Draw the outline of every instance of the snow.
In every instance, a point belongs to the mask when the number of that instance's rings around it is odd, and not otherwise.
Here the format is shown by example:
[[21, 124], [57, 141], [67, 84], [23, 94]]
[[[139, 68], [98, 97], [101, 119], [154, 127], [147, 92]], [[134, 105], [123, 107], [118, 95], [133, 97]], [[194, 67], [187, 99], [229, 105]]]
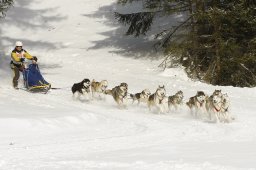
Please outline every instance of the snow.
[[[206, 169], [213, 170], [256, 170], [256, 129], [255, 125], [256, 119], [255, 110], [256, 92], [255, 88], [245, 88], [214, 86], [190, 80], [181, 68], [168, 69], [164, 71], [157, 67], [161, 62], [161, 54], [152, 53], [152, 43], [146, 43], [143, 37], [138, 39], [123, 36], [125, 29], [117, 24], [114, 18], [113, 13], [117, 7], [114, 0], [101, 0], [97, 1], [85, 0], [68, 1], [58, 0], [53, 1], [25, 0], [19, 0], [11, 10], [7, 13], [7, 17], [1, 21], [1, 32], [0, 93], [0, 170], [25, 169], [91, 169], [118, 170], [122, 169], [137, 170], [202, 170]], [[94, 79], [98, 81], [107, 79], [111, 88], [125, 81], [129, 86], [129, 93], [136, 93], [148, 87], [153, 93], [159, 85], [165, 85], [168, 95], [172, 95], [179, 90], [183, 90], [186, 101], [200, 89], [210, 94], [216, 89], [220, 89], [231, 97], [231, 112], [235, 119], [232, 123], [211, 123], [191, 117], [189, 111], [185, 105], [175, 112], [164, 114], [158, 114], [149, 112], [145, 104], [138, 105], [129, 103], [127, 109], [118, 109], [116, 104], [109, 95], [105, 101], [94, 100], [89, 102], [73, 101], [70, 89], [73, 83], [77, 83], [85, 78]], [[39, 66], [45, 79], [51, 83], [53, 87], [60, 87], [60, 90], [53, 90], [47, 94], [32, 94], [22, 90], [14, 90], [11, 86], [11, 71], [9, 67], [10, 53], [16, 40], [23, 40], [24, 48], [39, 58]]]

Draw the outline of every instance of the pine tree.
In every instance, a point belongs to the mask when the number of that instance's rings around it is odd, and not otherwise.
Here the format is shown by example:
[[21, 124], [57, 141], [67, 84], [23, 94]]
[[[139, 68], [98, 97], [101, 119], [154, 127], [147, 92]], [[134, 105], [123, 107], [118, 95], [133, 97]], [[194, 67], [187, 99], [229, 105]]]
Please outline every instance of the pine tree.
[[13, 5], [14, 1], [12, 0], [0, 0], [0, 18], [3, 17], [5, 17], [6, 14], [4, 13]]
[[169, 63], [166, 60], [177, 61], [185, 67], [188, 74], [191, 78], [195, 78], [212, 84], [221, 85], [246, 86], [256, 86], [256, 72], [255, 68], [256, 60], [256, 2], [253, 0], [236, 0], [232, 1], [226, 0], [211, 0], [207, 1], [201, 0], [183, 0], [185, 1], [173, 0], [119, 0], [119, 3], [125, 4], [137, 1], [144, 2], [144, 11], [136, 13], [126, 14], [116, 13], [116, 17], [121, 23], [130, 25], [126, 34], [138, 36], [145, 34], [150, 28], [154, 20], [158, 19], [158, 17], [180, 13], [181, 12], [185, 14], [186, 18], [183, 22], [166, 30], [160, 30], [156, 37], [160, 41], [154, 46], [164, 49], [168, 57], [166, 58], [165, 63]]

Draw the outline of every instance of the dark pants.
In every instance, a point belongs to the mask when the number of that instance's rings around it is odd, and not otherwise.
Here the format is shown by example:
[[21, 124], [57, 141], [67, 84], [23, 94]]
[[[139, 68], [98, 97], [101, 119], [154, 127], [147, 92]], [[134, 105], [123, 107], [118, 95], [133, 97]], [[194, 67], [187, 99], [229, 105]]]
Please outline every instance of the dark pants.
[[13, 87], [16, 88], [18, 87], [18, 82], [20, 75], [20, 71], [22, 71], [24, 67], [22, 66], [24, 65], [19, 65], [15, 66], [12, 62], [10, 65], [12, 70], [13, 70], [14, 75], [13, 80]]
[[20, 72], [18, 68], [16, 67], [12, 68], [12, 69], [14, 73], [13, 82], [13, 87], [16, 88], [18, 87], [18, 81], [20, 76]]

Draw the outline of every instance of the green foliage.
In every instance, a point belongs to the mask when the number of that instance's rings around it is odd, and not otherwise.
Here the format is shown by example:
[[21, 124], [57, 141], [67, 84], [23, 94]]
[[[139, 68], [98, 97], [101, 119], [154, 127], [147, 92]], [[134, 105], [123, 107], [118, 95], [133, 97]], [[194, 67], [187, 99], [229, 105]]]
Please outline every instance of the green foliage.
[[14, 1], [12, 0], [0, 0], [0, 18], [3, 17], [5, 17], [6, 14], [5, 13], [10, 7], [11, 6], [13, 5]]
[[142, 13], [137, 13], [127, 14], [123, 14], [115, 13], [115, 17], [118, 18], [118, 21], [124, 24], [128, 24], [130, 25], [126, 34], [126, 35], [130, 35], [135, 34], [135, 36], [140, 36], [138, 35], [145, 34], [150, 28], [154, 17], [154, 13], [150, 12], [144, 12]]
[[[159, 16], [178, 14], [181, 12], [186, 13], [185, 21], [162, 31], [161, 29], [155, 37], [160, 41], [154, 46], [164, 50], [167, 56], [164, 63], [168, 63], [167, 60], [178, 62], [185, 67], [188, 74], [191, 78], [195, 78], [212, 84], [221, 85], [243, 86], [251, 87], [256, 86], [256, 23], [256, 0], [236, 0], [232, 1], [226, 0], [210, 0], [206, 1], [202, 0], [141, 0], [144, 4], [144, 9], [151, 12], [145, 13], [144, 11], [134, 14], [116, 14], [117, 19], [122, 23], [130, 25], [126, 35], [133, 35], [138, 36], [147, 32], [152, 25], [153, 20], [157, 20]], [[134, 2], [137, 0], [118, 0], [124, 4]]]

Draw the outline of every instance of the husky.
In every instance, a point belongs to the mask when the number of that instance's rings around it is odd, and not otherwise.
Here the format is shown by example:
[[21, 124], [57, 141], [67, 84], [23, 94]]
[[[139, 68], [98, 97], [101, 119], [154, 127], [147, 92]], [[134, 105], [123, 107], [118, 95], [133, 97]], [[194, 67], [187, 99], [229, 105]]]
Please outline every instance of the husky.
[[206, 109], [208, 113], [209, 118], [210, 120], [212, 119], [212, 115], [214, 115], [217, 122], [218, 120], [219, 122], [219, 115], [220, 117], [219, 113], [221, 110], [222, 105], [221, 101], [222, 99], [222, 95], [221, 90], [215, 90], [209, 98], [207, 98], [206, 103]]
[[195, 96], [191, 97], [190, 98], [188, 102], [186, 103], [187, 105], [190, 109], [192, 116], [193, 116], [197, 118], [198, 118], [198, 113], [200, 112], [206, 114], [206, 103], [207, 95], [202, 91], [197, 91], [197, 94]]
[[217, 98], [221, 98], [222, 97], [222, 93], [221, 90], [215, 90], [210, 97], [207, 98], [206, 103], [206, 108], [208, 112], [209, 110], [211, 106], [209, 106], [213, 103], [213, 99], [214, 97], [216, 101]]
[[222, 108], [221, 112], [225, 122], [231, 122], [229, 121], [234, 120], [234, 117], [231, 117], [229, 110], [230, 103], [230, 99], [227, 93], [226, 93], [222, 95]]
[[115, 101], [118, 105], [119, 108], [126, 108], [126, 102], [128, 91], [128, 84], [126, 83], [121, 83], [120, 85], [115, 87], [110, 90], [106, 90], [105, 93], [105, 94], [112, 95], [112, 97], [113, 97]]
[[211, 121], [211, 117], [212, 113], [213, 113], [215, 117], [217, 122], [221, 121], [220, 120], [220, 115], [222, 107], [222, 96], [215, 95], [211, 95], [208, 102], [207, 106], [210, 118]]
[[217, 91], [215, 90], [212, 95], [211, 95], [207, 101], [207, 108], [209, 115], [210, 121], [212, 118], [212, 114], [215, 118], [215, 120], [217, 123], [221, 121], [228, 122], [230, 122], [231, 118], [230, 119], [229, 109], [229, 98], [227, 94], [222, 94], [221, 91]]
[[184, 97], [183, 93], [180, 89], [180, 91], [178, 91], [175, 95], [171, 96], [168, 97], [168, 105], [169, 111], [173, 105], [176, 111], [177, 111], [179, 105], [181, 105]]
[[147, 102], [149, 110], [151, 111], [151, 109], [153, 106], [157, 107], [158, 111], [158, 113], [165, 113], [169, 110], [167, 109], [168, 107], [168, 98], [166, 96], [166, 91], [164, 86], [159, 86], [156, 91], [156, 92], [150, 95], [148, 99], [148, 102]]
[[85, 79], [78, 83], [73, 84], [72, 88], [71, 89], [71, 90], [73, 94], [73, 99], [77, 99], [81, 100], [80, 96], [81, 98], [81, 94], [82, 95], [86, 96], [89, 101], [90, 97], [90, 80], [86, 78]]
[[[92, 95], [93, 98], [96, 98], [96, 94], [98, 98], [101, 99], [105, 99], [105, 93], [106, 90], [108, 86], [108, 81], [106, 80], [102, 80], [101, 82], [97, 82], [93, 79], [91, 83], [91, 87]], [[102, 96], [103, 94], [104, 96]]]
[[148, 89], [144, 89], [142, 92], [134, 94], [130, 94], [131, 99], [132, 97], [133, 102], [132, 103], [137, 100], [138, 102], [137, 106], [138, 104], [139, 106], [140, 102], [142, 102], [147, 103], [148, 99], [151, 94], [150, 90]]

